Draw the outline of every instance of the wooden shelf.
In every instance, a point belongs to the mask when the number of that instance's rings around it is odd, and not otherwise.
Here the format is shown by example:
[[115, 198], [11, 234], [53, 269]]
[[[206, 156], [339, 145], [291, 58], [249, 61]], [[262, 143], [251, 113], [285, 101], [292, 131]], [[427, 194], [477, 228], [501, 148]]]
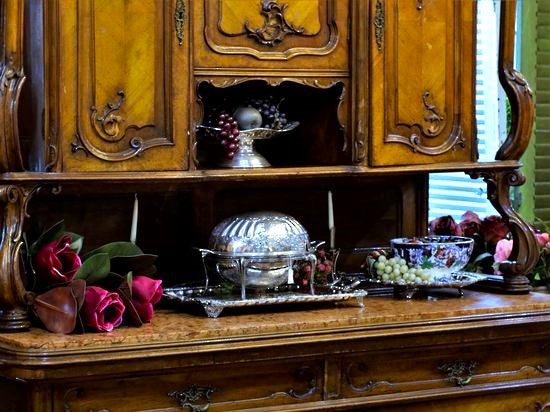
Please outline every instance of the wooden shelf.
[[266, 181], [284, 179], [342, 178], [373, 177], [392, 175], [464, 171], [468, 172], [490, 170], [513, 170], [521, 167], [523, 163], [516, 161], [497, 161], [499, 162], [460, 163], [444, 163], [438, 164], [372, 168], [361, 166], [342, 166], [304, 167], [257, 169], [216, 169], [185, 171], [144, 172], [77, 172], [55, 173], [30, 172], [6, 173], [0, 175], [0, 183], [5, 184], [78, 184], [82, 183], [98, 185], [109, 183], [156, 185], [160, 183], [200, 183], [204, 182], [261, 180]]

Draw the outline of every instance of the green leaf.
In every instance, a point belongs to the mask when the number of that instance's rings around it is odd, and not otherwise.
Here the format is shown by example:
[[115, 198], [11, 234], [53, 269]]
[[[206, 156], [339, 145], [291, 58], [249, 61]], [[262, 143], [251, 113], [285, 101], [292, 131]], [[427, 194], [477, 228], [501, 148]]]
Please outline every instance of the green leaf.
[[78, 254], [79, 254], [81, 250], [83, 245], [84, 237], [81, 235], [71, 232], [66, 232], [66, 235], [70, 236], [71, 240], [70, 249], [74, 252]]
[[149, 254], [141, 254], [134, 256], [121, 256], [113, 257], [111, 260], [112, 271], [119, 273], [125, 273], [132, 271], [138, 275], [145, 275], [154, 273], [156, 271], [154, 266], [157, 256]]
[[424, 257], [421, 261], [421, 268], [424, 269], [430, 269], [434, 267], [434, 264], [431, 262], [430, 262], [428, 258]]
[[107, 254], [109, 258], [125, 256], [134, 256], [143, 254], [142, 250], [137, 246], [130, 242], [113, 242], [104, 245], [90, 252], [83, 257], [83, 260], [86, 260], [92, 256], [99, 254]]
[[77, 272], [74, 279], [81, 279], [85, 280], [88, 284], [92, 284], [104, 279], [110, 272], [110, 261], [108, 253], [99, 253], [90, 257], [84, 261], [82, 265]]
[[40, 235], [38, 239], [32, 244], [29, 250], [29, 253], [32, 257], [40, 247], [45, 244], [55, 241], [59, 239], [64, 235], [65, 231], [65, 225], [62, 219]]
[[131, 298], [131, 291], [133, 279], [133, 273], [134, 272], [130, 271], [127, 273], [126, 280], [127, 284], [129, 287], [129, 294]]

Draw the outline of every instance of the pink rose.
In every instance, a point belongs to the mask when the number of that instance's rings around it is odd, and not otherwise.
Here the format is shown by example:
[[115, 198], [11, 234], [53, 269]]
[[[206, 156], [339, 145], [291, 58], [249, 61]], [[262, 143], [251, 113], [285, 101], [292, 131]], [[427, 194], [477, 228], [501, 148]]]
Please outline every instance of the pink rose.
[[447, 216], [443, 216], [435, 219], [429, 222], [429, 234], [434, 235], [462, 236], [462, 231], [459, 225], [455, 222], [451, 215]]
[[80, 258], [75, 252], [70, 249], [71, 240], [71, 236], [64, 236], [56, 241], [45, 244], [37, 251], [34, 257], [33, 265], [38, 277], [42, 282], [47, 284], [67, 282], [72, 280], [82, 263]]
[[84, 303], [81, 310], [81, 314], [84, 325], [97, 331], [104, 331], [109, 332], [120, 325], [122, 321], [122, 317], [125, 307], [117, 293], [108, 291], [96, 286], [87, 286], [85, 292]]
[[496, 245], [496, 250], [494, 256], [495, 263], [496, 262], [500, 262], [507, 261], [512, 251], [513, 246], [513, 242], [514, 241], [505, 239], [500, 239]]
[[132, 280], [132, 302], [138, 314], [143, 322], [150, 322], [153, 317], [153, 305], [160, 301], [163, 291], [161, 286], [162, 282], [161, 280], [155, 280], [145, 276], [135, 276]]
[[536, 233], [535, 235], [539, 246], [543, 247], [547, 246], [548, 242], [550, 241], [550, 237], [548, 233]]
[[481, 220], [477, 214], [470, 211], [465, 212], [462, 216], [459, 224], [461, 229], [464, 236], [471, 237], [475, 234], [480, 232]]
[[494, 245], [496, 245], [498, 241], [505, 238], [509, 232], [509, 228], [502, 220], [500, 216], [493, 215], [487, 217], [481, 222], [480, 231], [481, 234], [487, 243]]

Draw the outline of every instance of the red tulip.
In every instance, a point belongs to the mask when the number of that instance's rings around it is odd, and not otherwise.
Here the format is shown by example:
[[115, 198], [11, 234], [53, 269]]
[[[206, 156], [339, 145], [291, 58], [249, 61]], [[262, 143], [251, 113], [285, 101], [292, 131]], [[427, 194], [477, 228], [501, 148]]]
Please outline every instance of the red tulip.
[[70, 249], [71, 240], [71, 236], [64, 236], [56, 241], [45, 244], [36, 252], [33, 262], [37, 275], [44, 284], [60, 283], [71, 281], [82, 264], [79, 255]]
[[477, 214], [470, 211], [465, 212], [462, 216], [459, 224], [461, 229], [464, 236], [471, 237], [475, 234], [480, 232], [481, 220]]
[[509, 232], [509, 228], [502, 220], [500, 216], [493, 215], [487, 217], [481, 222], [480, 231], [481, 234], [487, 243], [495, 245], [502, 239], [504, 239]]
[[462, 236], [462, 231], [459, 225], [455, 222], [451, 215], [447, 216], [442, 216], [433, 220], [429, 222], [429, 234], [433, 235]]
[[152, 279], [146, 276], [135, 276], [132, 281], [132, 302], [138, 314], [143, 322], [150, 322], [153, 317], [153, 305], [159, 302], [162, 296], [163, 292], [161, 285], [163, 281]]
[[111, 292], [96, 286], [87, 286], [85, 293], [84, 303], [81, 310], [81, 314], [84, 325], [97, 331], [104, 331], [109, 332], [122, 323], [122, 317], [125, 307], [117, 293]]

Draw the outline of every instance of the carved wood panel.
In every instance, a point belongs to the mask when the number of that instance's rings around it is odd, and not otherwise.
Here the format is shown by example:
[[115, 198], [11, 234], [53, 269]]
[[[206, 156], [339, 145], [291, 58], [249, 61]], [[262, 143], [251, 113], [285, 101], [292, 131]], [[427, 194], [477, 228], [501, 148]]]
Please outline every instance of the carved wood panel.
[[[377, 0], [372, 6], [372, 31], [373, 37], [370, 47], [372, 66], [372, 84], [373, 104], [371, 108], [373, 123], [371, 165], [395, 165], [413, 163], [429, 163], [438, 161], [467, 161], [472, 159], [473, 119], [473, 29], [474, 3], [470, 0], [457, 2], [453, 0], [422, 2], [415, 0]], [[375, 104], [384, 101], [383, 105]]]
[[[61, 20], [62, 27], [59, 42], [61, 47], [60, 60], [64, 65], [51, 79], [57, 85], [64, 116], [70, 117], [70, 106], [75, 105], [75, 125], [61, 121], [63, 138], [60, 142], [64, 170], [101, 170], [106, 168], [124, 170], [172, 170], [185, 169], [187, 162], [185, 155], [188, 131], [187, 81], [189, 72], [187, 55], [189, 50], [186, 19], [187, 0], [154, 1], [124, 0], [82, 0], [62, 8], [63, 12], [52, 7], [51, 25]], [[74, 88], [66, 86], [69, 78], [74, 79]]]
[[[322, 0], [205, 0], [196, 2], [195, 6], [195, 39], [204, 41], [204, 46], [197, 49], [197, 64], [201, 67], [210, 67], [214, 64], [233, 67], [243, 66], [242, 62], [261, 67], [277, 67], [277, 63], [270, 64], [269, 62], [285, 62], [300, 56], [305, 57], [333, 55], [338, 56], [337, 60], [332, 62], [332, 68], [342, 70], [347, 68], [346, 53], [342, 54], [347, 48], [346, 41], [348, 8], [347, 1]], [[324, 67], [328, 62], [317, 61]], [[236, 56], [244, 56], [244, 61]]]

